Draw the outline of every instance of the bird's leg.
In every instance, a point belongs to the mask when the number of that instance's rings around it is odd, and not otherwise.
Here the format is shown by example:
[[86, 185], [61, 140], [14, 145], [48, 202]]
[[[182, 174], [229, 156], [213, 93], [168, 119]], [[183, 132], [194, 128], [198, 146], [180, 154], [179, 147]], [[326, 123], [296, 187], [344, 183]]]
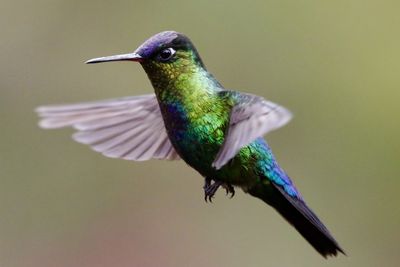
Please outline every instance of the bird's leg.
[[204, 188], [205, 197], [205, 201], [208, 202], [208, 201], [212, 202], [212, 199], [215, 194], [220, 186], [221, 186], [226, 190], [226, 194], [230, 193], [231, 194], [230, 198], [234, 197], [235, 191], [232, 185], [225, 183], [224, 183], [220, 181], [215, 181], [214, 179], [214, 183], [212, 183], [213, 179], [206, 177], [204, 181], [205, 181]]

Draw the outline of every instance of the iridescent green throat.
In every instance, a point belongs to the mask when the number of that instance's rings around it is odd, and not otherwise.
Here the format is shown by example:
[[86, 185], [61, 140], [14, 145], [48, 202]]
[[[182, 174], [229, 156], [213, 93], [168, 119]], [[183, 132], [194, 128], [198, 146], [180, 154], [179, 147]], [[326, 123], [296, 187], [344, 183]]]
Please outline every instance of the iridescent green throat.
[[176, 60], [166, 63], [154, 61], [153, 60], [141, 63], [148, 76], [154, 88], [156, 94], [160, 102], [167, 102], [176, 101], [190, 105], [204, 98], [212, 97], [217, 91], [221, 90], [222, 87], [205, 68], [201, 60], [195, 51], [177, 51], [176, 56]]

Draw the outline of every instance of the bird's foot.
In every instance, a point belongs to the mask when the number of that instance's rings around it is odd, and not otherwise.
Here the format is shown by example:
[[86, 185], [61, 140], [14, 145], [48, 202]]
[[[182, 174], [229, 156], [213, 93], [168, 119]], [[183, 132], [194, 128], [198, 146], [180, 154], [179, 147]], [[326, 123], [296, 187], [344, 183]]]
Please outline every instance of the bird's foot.
[[224, 183], [220, 181], [214, 181], [212, 184], [212, 179], [208, 178], [205, 178], [204, 190], [205, 196], [205, 201], [208, 202], [208, 201], [212, 202], [212, 199], [220, 186], [222, 186], [226, 191], [226, 195], [231, 194], [230, 197], [231, 198], [234, 196], [235, 192], [235, 191], [232, 185], [227, 183]]
[[233, 198], [234, 194], [235, 196], [235, 191], [233, 186], [231, 184], [225, 183], [221, 185], [226, 191], [226, 195], [230, 194], [229, 198]]

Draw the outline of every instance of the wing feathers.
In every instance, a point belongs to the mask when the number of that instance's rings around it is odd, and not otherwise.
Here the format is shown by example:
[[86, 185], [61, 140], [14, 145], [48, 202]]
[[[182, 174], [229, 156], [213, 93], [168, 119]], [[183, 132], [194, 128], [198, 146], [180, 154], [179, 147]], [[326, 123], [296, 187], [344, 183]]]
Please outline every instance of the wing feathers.
[[[217, 155], [212, 165], [215, 169], [219, 169], [235, 156], [241, 148], [253, 142], [256, 138], [261, 137], [265, 134], [271, 131], [279, 128], [285, 125], [292, 118], [292, 114], [285, 108], [281, 106], [254, 95], [235, 93], [239, 95], [239, 102], [233, 107], [231, 111], [229, 128], [226, 134], [224, 142]], [[233, 91], [226, 91], [233, 94]]]
[[161, 113], [159, 109], [157, 100], [154, 94], [139, 96], [122, 98], [118, 99], [67, 105], [38, 107], [36, 111], [42, 119], [39, 124], [42, 128], [51, 129], [71, 126], [79, 131], [73, 135], [73, 139], [81, 143], [89, 145], [96, 151], [100, 152], [106, 156], [114, 158], [121, 158], [129, 160], [147, 160], [152, 158], [163, 159], [179, 159], [178, 155], [172, 146], [167, 135]]

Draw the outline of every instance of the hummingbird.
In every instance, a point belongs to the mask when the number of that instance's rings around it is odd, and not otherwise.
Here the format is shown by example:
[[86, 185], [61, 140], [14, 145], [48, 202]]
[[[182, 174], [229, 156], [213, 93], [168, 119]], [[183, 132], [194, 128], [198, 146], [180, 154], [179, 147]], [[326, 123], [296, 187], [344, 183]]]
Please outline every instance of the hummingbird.
[[189, 38], [183, 34], [173, 31], [164, 31], [149, 38], [132, 53], [96, 58], [86, 61], [87, 64], [116, 61], [129, 61], [141, 63], [154, 89], [153, 94], [66, 105], [55, 105], [38, 107], [36, 111], [41, 118], [40, 127], [50, 129], [71, 126], [78, 131], [72, 137], [76, 141], [90, 146], [94, 150], [108, 157], [137, 161], [142, 161], [152, 159], [181, 160], [194, 169], [204, 178], [204, 197], [206, 201], [211, 201], [220, 186], [233, 197], [236, 187], [270, 205], [281, 215], [325, 258], [345, 252], [317, 216], [309, 207], [287, 174], [278, 164], [269, 146], [262, 136], [289, 123], [292, 113], [284, 107], [256, 95], [225, 89], [206, 68], [197, 50]]

